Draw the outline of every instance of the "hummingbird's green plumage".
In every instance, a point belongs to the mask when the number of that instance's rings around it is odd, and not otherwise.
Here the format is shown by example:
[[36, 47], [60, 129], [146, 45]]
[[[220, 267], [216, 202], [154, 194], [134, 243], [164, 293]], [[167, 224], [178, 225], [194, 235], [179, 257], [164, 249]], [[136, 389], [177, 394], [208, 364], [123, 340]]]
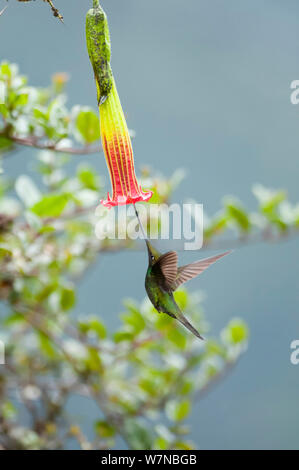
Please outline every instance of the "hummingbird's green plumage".
[[180, 285], [197, 276], [213, 263], [230, 252], [227, 252], [177, 268], [177, 253], [173, 251], [168, 252], [164, 254], [159, 253], [151, 244], [148, 240], [146, 240], [149, 262], [145, 280], [145, 285], [146, 291], [150, 300], [158, 312], [163, 312], [178, 320], [198, 338], [203, 339], [199, 332], [193, 327], [181, 311], [174, 298], [173, 293]]

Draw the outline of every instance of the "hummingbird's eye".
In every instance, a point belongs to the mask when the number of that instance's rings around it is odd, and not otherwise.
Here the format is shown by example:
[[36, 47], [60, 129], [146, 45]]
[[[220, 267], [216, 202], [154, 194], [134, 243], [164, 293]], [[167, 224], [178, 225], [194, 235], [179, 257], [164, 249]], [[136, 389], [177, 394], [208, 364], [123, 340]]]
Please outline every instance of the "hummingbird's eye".
[[151, 256], [151, 260], [154, 261], [155, 258], [152, 254]]

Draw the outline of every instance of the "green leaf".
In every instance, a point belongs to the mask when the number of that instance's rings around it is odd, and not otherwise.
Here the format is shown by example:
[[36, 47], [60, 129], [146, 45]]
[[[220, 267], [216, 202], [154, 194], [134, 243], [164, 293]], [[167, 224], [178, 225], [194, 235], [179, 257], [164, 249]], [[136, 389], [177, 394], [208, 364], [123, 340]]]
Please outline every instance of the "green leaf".
[[12, 74], [11, 71], [10, 64], [6, 62], [2, 62], [0, 66], [0, 75], [5, 76], [9, 78], [11, 78]]
[[20, 314], [21, 313], [14, 312], [4, 320], [4, 324], [8, 326], [12, 326], [12, 325], [20, 323], [24, 323], [25, 322], [24, 315]]
[[79, 180], [84, 187], [93, 190], [98, 190], [99, 186], [99, 183], [98, 178], [95, 172], [92, 168], [85, 166], [81, 167], [79, 167], [77, 174]]
[[56, 359], [57, 357], [57, 353], [50, 339], [44, 334], [40, 332], [39, 331], [38, 335], [40, 346], [41, 351], [48, 357], [51, 359]]
[[176, 441], [174, 444], [174, 449], [180, 450], [184, 450], [189, 451], [194, 449], [194, 447], [190, 442], [182, 441]]
[[144, 391], [150, 395], [152, 396], [156, 396], [158, 391], [157, 384], [157, 380], [151, 380], [151, 378], [149, 377], [143, 377], [145, 378], [141, 378], [139, 382], [139, 387]]
[[153, 438], [151, 433], [148, 429], [148, 427], [144, 422], [144, 424], [140, 421], [131, 419], [127, 419], [124, 424], [124, 428], [126, 439], [129, 443], [131, 448], [135, 450], [151, 450], [153, 443]]
[[5, 104], [4, 103], [0, 103], [0, 114], [1, 114], [6, 118], [8, 115], [8, 110]]
[[167, 334], [167, 338], [180, 349], [185, 349], [185, 348], [187, 344], [187, 338], [181, 330], [177, 328], [172, 328], [168, 330]]
[[173, 400], [169, 402], [168, 402], [166, 406], [166, 413], [169, 419], [173, 420], [174, 421], [180, 421], [186, 418], [188, 415], [190, 411], [191, 405], [190, 407], [190, 402], [189, 400], [185, 400], [179, 401]]
[[31, 211], [40, 217], [59, 217], [64, 210], [68, 202], [73, 198], [71, 194], [67, 193], [63, 193], [61, 194], [52, 194], [44, 196], [42, 199], [31, 207]]
[[105, 339], [107, 334], [105, 325], [97, 318], [92, 318], [89, 322], [89, 328], [90, 330], [95, 332], [100, 339]]
[[15, 107], [21, 107], [25, 106], [28, 102], [28, 93], [22, 93], [17, 96], [15, 101], [14, 104]]
[[194, 387], [194, 384], [192, 380], [184, 379], [182, 382], [182, 383], [179, 388], [179, 393], [182, 395], [189, 395], [192, 391]]
[[210, 338], [207, 342], [206, 340], [206, 347], [207, 355], [212, 355], [210, 356], [217, 355], [223, 357], [225, 356], [225, 349], [222, 345], [215, 341], [211, 339]]
[[274, 225], [282, 232], [283, 232], [287, 231], [288, 227], [288, 225], [279, 214], [273, 213], [266, 213], [266, 216], [269, 221]]
[[75, 293], [72, 287], [62, 287], [60, 290], [60, 305], [63, 311], [65, 311], [69, 310], [74, 306], [75, 302]]
[[156, 450], [167, 450], [169, 446], [169, 442], [165, 439], [162, 437], [158, 437], [154, 442], [153, 449]]
[[36, 107], [33, 111], [33, 114], [34, 116], [37, 120], [46, 121], [48, 118], [46, 113], [37, 108]]
[[91, 331], [91, 332], [95, 332], [97, 336], [101, 339], [105, 339], [107, 335], [106, 328], [104, 324], [97, 318], [99, 317], [92, 316], [85, 321], [81, 321], [81, 319], [78, 323], [78, 327], [81, 332], [85, 334], [86, 334]]
[[188, 360], [188, 366], [190, 369], [195, 367], [202, 363], [203, 359], [203, 354], [195, 354], [197, 355], [192, 355]]
[[129, 330], [135, 333], [136, 334], [138, 334], [145, 328], [146, 324], [144, 319], [134, 302], [130, 300], [125, 300], [124, 303], [128, 311], [128, 313], [122, 314], [121, 317], [124, 322], [129, 328]]
[[17, 410], [13, 404], [13, 403], [9, 401], [5, 401], [1, 406], [1, 413], [4, 419], [9, 420], [14, 419], [17, 414]]
[[44, 302], [57, 288], [57, 282], [53, 281], [55, 282], [51, 282], [43, 287], [36, 296], [36, 300], [39, 302]]
[[212, 379], [219, 374], [220, 370], [220, 366], [218, 363], [211, 361], [206, 361], [205, 365], [204, 363], [205, 370], [205, 374], [207, 379], [210, 380]]
[[223, 330], [222, 335], [224, 339], [227, 343], [236, 345], [244, 342], [248, 339], [249, 333], [248, 327], [244, 321], [240, 319], [234, 319], [229, 322], [229, 323], [225, 329]]
[[123, 331], [119, 331], [114, 334], [114, 340], [117, 344], [118, 343], [126, 341], [132, 341], [134, 337], [134, 335], [130, 332]]
[[251, 229], [251, 225], [248, 214], [247, 213], [240, 203], [234, 199], [230, 198], [225, 198], [224, 203], [226, 210], [227, 214], [231, 220], [232, 219], [237, 224], [242, 231], [247, 232]]
[[101, 359], [99, 355], [99, 353], [94, 347], [90, 346], [89, 348], [88, 346], [88, 356], [86, 360], [85, 359], [85, 364], [90, 371], [93, 371], [102, 372], [103, 368]]
[[210, 239], [210, 238], [223, 232], [227, 225], [228, 219], [227, 215], [226, 214], [222, 214], [222, 215], [217, 216], [211, 221], [208, 224], [204, 231], [204, 239]]
[[8, 246], [10, 245], [5, 243], [0, 243], [0, 256], [2, 257], [7, 256], [11, 256], [13, 254], [13, 250], [12, 247]]
[[263, 213], [266, 214], [272, 213], [280, 204], [282, 202], [286, 199], [286, 192], [282, 190], [273, 190], [265, 187], [259, 184], [255, 184], [253, 188], [253, 192], [256, 197], [260, 203], [260, 208]]
[[[0, 137], [0, 154], [2, 150], [3, 151], [6, 151], [13, 147], [13, 144], [11, 140], [5, 137], [1, 136]], [[1, 108], [1, 104], [0, 106]]]
[[114, 436], [116, 431], [115, 430], [113, 426], [105, 421], [97, 421], [94, 425], [95, 431], [100, 437], [107, 438], [112, 437]]
[[97, 115], [94, 111], [90, 110], [83, 110], [78, 113], [76, 120], [76, 126], [81, 135], [84, 139], [85, 143], [90, 144], [96, 141], [100, 138], [100, 126], [99, 119]]
[[176, 291], [174, 294], [175, 299], [179, 306], [181, 310], [185, 310], [188, 304], [188, 294], [186, 290], [178, 290], [180, 291]]

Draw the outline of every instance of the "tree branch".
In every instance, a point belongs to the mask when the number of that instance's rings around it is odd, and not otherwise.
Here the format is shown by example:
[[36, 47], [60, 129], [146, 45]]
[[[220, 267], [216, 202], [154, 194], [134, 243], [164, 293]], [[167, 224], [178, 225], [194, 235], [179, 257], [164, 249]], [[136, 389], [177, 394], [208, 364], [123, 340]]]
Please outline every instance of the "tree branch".
[[[4, 137], [16, 144], [24, 146], [31, 147], [42, 150], [48, 150], [53, 151], [59, 153], [65, 153], [75, 155], [85, 155], [99, 153], [103, 150], [101, 145], [97, 146], [85, 146], [81, 148], [75, 148], [71, 147], [67, 148], [57, 147], [57, 144], [39, 142], [37, 138], [28, 139], [30, 138], [20, 138], [16, 136], [7, 136], [4, 132], [0, 133], [0, 137]], [[5, 155], [9, 155], [8, 151]]]

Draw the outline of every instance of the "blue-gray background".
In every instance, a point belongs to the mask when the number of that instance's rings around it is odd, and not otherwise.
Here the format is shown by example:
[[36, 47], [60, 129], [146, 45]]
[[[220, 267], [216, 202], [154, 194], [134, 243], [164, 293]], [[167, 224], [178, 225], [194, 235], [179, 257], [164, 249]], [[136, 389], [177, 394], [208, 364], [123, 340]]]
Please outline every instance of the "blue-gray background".
[[[190, 196], [203, 203], [206, 211], [211, 214], [218, 210], [223, 194], [236, 194], [252, 209], [256, 205], [250, 191], [253, 183], [260, 182], [267, 186], [287, 188], [292, 202], [299, 200], [298, 173], [299, 108], [290, 104], [290, 82], [299, 78], [299, 4], [297, 0], [227, 0], [103, 0], [103, 5], [109, 17], [113, 50], [113, 67], [129, 126], [137, 131], [134, 147], [137, 165], [148, 163], [168, 175], [178, 167], [187, 168], [187, 176], [176, 194], [176, 202]], [[249, 323], [251, 332], [249, 349], [232, 375], [196, 406], [191, 419], [193, 439], [204, 449], [274, 448], [299, 448], [299, 366], [290, 365], [290, 342], [299, 338], [298, 241], [294, 240], [276, 245], [261, 245], [242, 248], [190, 286], [194, 291], [199, 286], [206, 293], [205, 310], [215, 335], [234, 316], [242, 317]], [[65, 71], [71, 74], [69, 86], [69, 105], [80, 104], [95, 106], [95, 90], [85, 47], [84, 15], [92, 0], [55, 0], [65, 17], [65, 25], [52, 18], [46, 5], [41, 2], [19, 4], [11, 0], [0, 25], [0, 59], [6, 58], [17, 63], [32, 85], [47, 85], [52, 74], [57, 71]], [[109, 321], [112, 328], [117, 327], [122, 297], [144, 298], [143, 280], [146, 258], [144, 253], [124, 254], [103, 257], [84, 281], [80, 289], [77, 310], [83, 313], [99, 313]], [[24, 151], [5, 163], [7, 172], [15, 176], [32, 165], [31, 152]], [[86, 423], [86, 433], [94, 413], [86, 400], [82, 400], [69, 410]], [[104, 159], [96, 155], [88, 158], [102, 173], [107, 174]], [[191, 261], [195, 256], [190, 253], [180, 253], [183, 261]], [[112, 296], [110, 286], [118, 288]], [[125, 272], [130, 260], [130, 273]], [[7, 3], [0, 0], [0, 9]]]

